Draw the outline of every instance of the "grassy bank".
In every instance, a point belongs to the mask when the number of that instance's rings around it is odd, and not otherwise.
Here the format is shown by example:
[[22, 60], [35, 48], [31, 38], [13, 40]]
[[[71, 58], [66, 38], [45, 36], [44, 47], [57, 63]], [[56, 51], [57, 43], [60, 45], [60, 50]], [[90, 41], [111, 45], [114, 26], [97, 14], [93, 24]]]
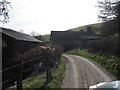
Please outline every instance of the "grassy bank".
[[23, 88], [39, 88], [44, 85], [44, 83], [46, 79], [45, 80], [46, 76], [45, 72], [41, 72], [43, 73], [37, 73], [33, 74], [23, 81]]
[[86, 50], [81, 50], [77, 49], [79, 50], [73, 50], [65, 53], [70, 54], [72, 54], [85, 57], [86, 58], [93, 60], [98, 63], [102, 66], [112, 74], [118, 79], [120, 79], [120, 61], [119, 63], [120, 58], [119, 58], [112, 56], [108, 56], [100, 55], [95, 53], [91, 53]]
[[[23, 81], [23, 88], [40, 88], [45, 84], [46, 78], [46, 74], [44, 71], [43, 73], [39, 73], [33, 74]], [[64, 72], [65, 64], [64, 58], [62, 57], [58, 67], [57, 68], [53, 70], [52, 74], [53, 78], [51, 82], [47, 85], [47, 87], [52, 88], [59, 88], [61, 85], [62, 77]]]
[[48, 85], [49, 88], [60, 88], [62, 84], [62, 78], [64, 73], [65, 67], [65, 61], [63, 57], [62, 58], [58, 67], [58, 68], [55, 69], [52, 73], [53, 79]]

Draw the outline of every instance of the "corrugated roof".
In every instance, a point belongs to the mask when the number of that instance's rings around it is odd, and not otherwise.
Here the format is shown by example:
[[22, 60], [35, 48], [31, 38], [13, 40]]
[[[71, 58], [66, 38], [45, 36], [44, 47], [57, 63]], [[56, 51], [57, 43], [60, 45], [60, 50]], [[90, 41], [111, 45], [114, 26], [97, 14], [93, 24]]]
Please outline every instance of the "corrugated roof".
[[5, 28], [1, 28], [0, 26], [1, 30], [0, 32], [1, 32], [11, 37], [16, 39], [17, 40], [27, 41], [36, 42], [43, 42], [27, 34], [22, 33], [9, 29]]

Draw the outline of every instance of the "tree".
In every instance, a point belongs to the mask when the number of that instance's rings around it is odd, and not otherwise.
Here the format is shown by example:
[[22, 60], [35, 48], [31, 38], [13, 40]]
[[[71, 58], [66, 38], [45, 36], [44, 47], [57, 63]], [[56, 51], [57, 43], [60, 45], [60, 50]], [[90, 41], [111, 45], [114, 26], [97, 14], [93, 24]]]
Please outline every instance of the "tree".
[[42, 40], [42, 35], [39, 35], [34, 37], [37, 38], [35, 39]]
[[9, 11], [8, 6], [12, 8], [10, 4], [11, 3], [6, 0], [2, 0], [1, 2], [0, 0], [0, 22], [4, 23], [2, 24], [9, 22]]
[[120, 15], [120, 1], [118, 0], [105, 0], [103, 1], [98, 1], [98, 6], [100, 10], [100, 14], [98, 16], [99, 19], [103, 21], [107, 21], [112, 20], [117, 18], [117, 20]]
[[105, 1], [100, 1], [98, 2], [98, 6], [100, 10], [100, 12], [98, 16], [98, 18], [104, 22], [104, 24], [102, 24], [101, 29], [101, 35], [106, 36], [115, 35], [113, 34], [119, 33], [120, 23], [120, 0], [103, 0]]
[[24, 30], [19, 30], [20, 33], [24, 33]]
[[39, 36], [39, 33], [38, 33], [34, 31], [33, 31], [29, 34], [31, 34], [31, 36], [36, 37], [34, 36]]

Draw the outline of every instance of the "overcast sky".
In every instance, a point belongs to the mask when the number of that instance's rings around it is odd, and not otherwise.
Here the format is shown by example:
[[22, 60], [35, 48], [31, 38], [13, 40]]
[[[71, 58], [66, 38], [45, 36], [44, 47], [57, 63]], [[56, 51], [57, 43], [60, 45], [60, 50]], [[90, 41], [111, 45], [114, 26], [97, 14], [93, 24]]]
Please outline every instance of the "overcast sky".
[[24, 32], [25, 33], [30, 34], [30, 32], [34, 31], [42, 35], [46, 34], [50, 34], [51, 30], [62, 31], [74, 28], [81, 26], [98, 22], [98, 19], [97, 17], [98, 11], [96, 7], [95, 9], [95, 5], [97, 5], [97, 0], [9, 0], [7, 1], [11, 1], [12, 8], [10, 8], [10, 14], [9, 12], [10, 18], [10, 22], [7, 22], [9, 23], [3, 25], [1, 22], [0, 25], [1, 26], [13, 29], [17, 31], [23, 30]]

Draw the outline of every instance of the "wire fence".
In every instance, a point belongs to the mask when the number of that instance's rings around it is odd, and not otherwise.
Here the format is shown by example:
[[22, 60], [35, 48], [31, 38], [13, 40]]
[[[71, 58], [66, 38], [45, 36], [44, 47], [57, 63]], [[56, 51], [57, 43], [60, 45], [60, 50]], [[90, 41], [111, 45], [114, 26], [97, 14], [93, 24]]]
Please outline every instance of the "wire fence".
[[[6, 60], [8, 64], [7, 65], [5, 61], [4, 60], [4, 65], [3, 70], [0, 71], [0, 72], [2, 75], [2, 83], [0, 83], [0, 86], [2, 86], [2, 89], [5, 89], [11, 86], [15, 83], [17, 83], [17, 90], [22, 90], [22, 80], [24, 80], [26, 78], [37, 69], [41, 71], [41, 70], [46, 72], [46, 82], [50, 83], [48, 82], [50, 81], [52, 77], [51, 78], [51, 73], [54, 68], [56, 68], [59, 63], [60, 57], [61, 57], [61, 53], [56, 50], [50, 48], [42, 47], [37, 47], [32, 49], [28, 51], [27, 51], [23, 54], [18, 54], [16, 58], [12, 60]], [[8, 62], [11, 61], [10, 63]], [[11, 63], [12, 62], [14, 63]]]
[[[29, 63], [29, 64], [33, 62], [34, 61], [39, 60], [37, 59], [41, 59], [41, 57], [37, 57], [39, 58], [32, 59], [28, 61], [17, 64], [5, 69], [1, 71], [0, 72], [0, 73], [7, 72], [10, 70], [13, 70], [17, 68], [17, 70], [20, 70], [17, 72], [20, 72], [15, 75], [16, 76], [11, 77], [3, 82], [1, 83], [0, 84], [1, 86], [2, 84], [2, 88], [5, 89], [6, 87], [10, 87], [5, 85], [8, 85], [9, 82], [15, 83], [13, 82], [19, 81], [20, 78], [22, 78], [24, 77], [19, 75], [23, 75], [24, 72], [24, 74], [30, 71], [31, 72], [33, 72], [38, 63], [42, 63], [40, 62], [39, 62], [35, 64], [33, 65], [35, 66], [30, 66], [32, 67], [25, 69], [27, 70], [23, 70], [24, 65]], [[17, 88], [21, 88], [23, 87], [19, 87]], [[22, 81], [19, 82], [22, 83]], [[46, 63], [46, 65], [47, 65], [47, 64]], [[54, 64], [54, 66], [55, 66], [55, 65]], [[49, 67], [48, 66], [48, 68], [49, 68]], [[3, 77], [4, 77], [4, 76], [3, 75]]]
[[25, 62], [14, 65], [8, 68], [6, 68], [0, 71], [1, 72], [3, 72], [16, 67], [22, 65], [26, 63], [40, 59], [42, 57], [40, 57], [26, 61]]
[[[31, 73], [35, 71], [33, 70], [37, 67], [36, 66], [38, 66], [39, 63], [43, 63], [44, 62], [39, 62], [35, 64], [33, 65], [35, 66], [30, 66], [32, 67], [26, 69], [26, 70], [23, 69], [24, 65], [29, 63], [29, 64], [33, 62], [34, 61], [39, 60], [37, 59], [41, 59], [41, 57], [37, 57], [39, 58], [32, 59], [28, 61], [17, 64], [10, 67], [2, 70], [1, 72], [0, 70], [0, 73], [7, 72], [10, 70], [13, 70], [14, 72], [14, 68], [15, 69], [19, 70], [16, 72], [20, 72], [15, 75], [16, 76], [11, 77], [3, 82], [1, 84], [0, 82], [0, 87], [1, 85], [3, 89], [4, 89], [11, 86], [11, 85], [8, 84], [11, 83], [17, 82], [17, 86], [18, 90], [22, 90], [22, 85], [19, 86], [18, 84], [22, 83], [23, 77], [24, 77], [28, 78], [25, 76], [23, 76], [23, 73], [26, 74], [29, 72], [31, 72]], [[51, 68], [53, 69], [58, 65], [58, 61], [56, 61], [53, 65], [52, 67], [49, 67], [48, 63], [46, 61], [45, 65], [46, 63], [45, 67], [46, 65], [46, 70], [45, 68], [47, 75], [46, 73], [47, 77], [46, 75], [46, 80], [48, 83], [50, 79], [50, 75], [52, 71]]]

